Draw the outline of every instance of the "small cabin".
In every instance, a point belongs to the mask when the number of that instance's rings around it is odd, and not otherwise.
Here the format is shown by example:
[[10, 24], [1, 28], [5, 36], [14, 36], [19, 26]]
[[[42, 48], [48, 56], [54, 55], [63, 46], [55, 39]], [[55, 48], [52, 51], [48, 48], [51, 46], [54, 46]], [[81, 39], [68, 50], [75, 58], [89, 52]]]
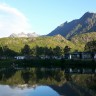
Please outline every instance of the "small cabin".
[[64, 58], [67, 59], [96, 59], [96, 53], [92, 52], [76, 52], [72, 53], [69, 53], [64, 55]]
[[94, 57], [94, 53], [88, 52], [82, 52], [82, 59], [92, 59]]
[[64, 59], [72, 59], [72, 55], [69, 53], [70, 54], [65, 54], [64, 57]]
[[25, 56], [15, 56], [14, 58], [18, 60], [22, 60], [25, 59]]

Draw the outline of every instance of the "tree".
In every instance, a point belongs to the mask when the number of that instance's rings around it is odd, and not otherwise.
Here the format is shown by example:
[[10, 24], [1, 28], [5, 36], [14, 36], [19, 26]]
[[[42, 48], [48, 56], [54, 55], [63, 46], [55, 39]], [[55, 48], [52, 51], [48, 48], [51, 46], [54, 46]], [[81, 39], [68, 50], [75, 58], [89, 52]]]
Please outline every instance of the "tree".
[[34, 46], [31, 50], [31, 54], [32, 56], [36, 56], [36, 48]]
[[44, 48], [42, 47], [36, 46], [35, 48], [36, 52], [36, 56], [44, 55]]
[[54, 55], [57, 56], [61, 56], [61, 52], [62, 52], [61, 48], [58, 46], [56, 46], [53, 50]]
[[52, 57], [53, 55], [53, 50], [50, 46], [50, 48], [46, 47], [44, 47], [44, 54], [49, 56]]
[[10, 56], [16, 56], [18, 53], [8, 48], [10, 47], [6, 46], [3, 46], [1, 47], [0, 48], [0, 54], [3, 56], [9, 57]]
[[21, 53], [25, 55], [30, 55], [31, 54], [31, 50], [29, 45], [25, 45], [23, 49], [21, 49]]
[[86, 52], [96, 52], [96, 41], [92, 40], [94, 41], [87, 42], [84, 49]]
[[71, 49], [69, 46], [65, 46], [64, 51], [65, 54], [69, 53]]
[[0, 48], [0, 56], [4, 55], [3, 54], [3, 50], [1, 46]]

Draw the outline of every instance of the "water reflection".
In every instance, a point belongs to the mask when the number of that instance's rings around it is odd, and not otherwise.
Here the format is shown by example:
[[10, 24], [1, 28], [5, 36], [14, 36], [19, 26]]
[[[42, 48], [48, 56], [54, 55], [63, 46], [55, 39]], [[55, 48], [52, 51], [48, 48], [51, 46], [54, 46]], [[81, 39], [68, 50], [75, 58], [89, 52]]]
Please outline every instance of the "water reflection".
[[[11, 87], [13, 86], [4, 85], [0, 85], [0, 96], [60, 96], [58, 93], [49, 87], [47, 86], [38, 86], [34, 88], [30, 87], [29, 88], [27, 87], [23, 88], [23, 89], [19, 87], [13, 87], [15, 86]], [[5, 91], [6, 89], [6, 93]]]
[[[1, 85], [0, 88], [0, 96], [59, 96], [59, 94], [63, 96], [78, 96], [77, 94], [78, 92], [84, 94], [84, 91], [87, 89], [90, 89], [85, 93], [89, 94], [90, 91], [89, 90], [92, 89], [93, 91], [96, 90], [96, 74], [94, 74], [96, 71], [96, 69], [87, 69], [81, 68], [83, 69], [75, 68], [70, 68], [66, 69], [62, 68], [32, 68], [14, 69], [13, 68], [7, 69], [7, 68], [5, 69], [0, 71], [0, 84], [2, 84], [11, 85], [13, 86], [8, 87], [10, 86], [5, 86]], [[57, 85], [55, 86], [49, 86], [51, 87], [45, 86], [36, 86], [39, 85]], [[26, 84], [28, 85], [27, 87], [21, 86], [22, 84]], [[18, 87], [12, 85], [14, 85], [19, 85]], [[83, 91], [79, 91], [82, 89], [83, 86]], [[35, 86], [31, 87], [33, 86], [31, 85], [37, 85]], [[72, 94], [68, 94], [71, 93], [74, 92], [74, 93]], [[90, 96], [95, 96], [94, 94]], [[84, 96], [89, 96], [87, 95], [83, 95]], [[81, 95], [79, 95], [79, 96], [83, 96]], [[77, 95], [72, 95], [75, 94]], [[6, 89], [6, 93], [5, 91]], [[69, 83], [66, 83], [67, 82]], [[79, 86], [81, 87], [78, 87]], [[74, 91], [73, 90], [74, 88]], [[95, 92], [96, 94], [96, 91]], [[56, 93], [57, 92], [59, 93]]]

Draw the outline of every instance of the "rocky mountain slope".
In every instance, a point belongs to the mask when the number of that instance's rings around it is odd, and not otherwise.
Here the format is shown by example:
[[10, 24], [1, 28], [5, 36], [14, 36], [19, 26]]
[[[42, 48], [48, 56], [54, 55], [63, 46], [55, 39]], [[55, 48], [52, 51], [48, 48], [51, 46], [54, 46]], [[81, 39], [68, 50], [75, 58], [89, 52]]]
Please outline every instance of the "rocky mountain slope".
[[50, 33], [49, 32], [48, 36], [53, 36], [59, 34], [63, 36], [67, 39], [70, 39], [74, 36], [79, 34], [92, 32], [96, 32], [96, 13], [92, 13], [88, 12], [86, 13], [79, 19], [74, 20], [70, 22], [66, 22], [62, 24], [55, 29]]

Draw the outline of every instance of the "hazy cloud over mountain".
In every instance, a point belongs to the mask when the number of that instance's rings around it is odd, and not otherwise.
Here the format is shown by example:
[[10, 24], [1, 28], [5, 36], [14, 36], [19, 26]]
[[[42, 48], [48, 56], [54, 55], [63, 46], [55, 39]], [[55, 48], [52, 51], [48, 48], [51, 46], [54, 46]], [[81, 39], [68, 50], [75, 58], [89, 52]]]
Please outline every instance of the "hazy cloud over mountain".
[[31, 31], [31, 27], [29, 23], [28, 24], [28, 20], [26, 16], [21, 12], [17, 9], [9, 6], [6, 4], [0, 4], [0, 37], [4, 37], [8, 36], [9, 33], [9, 35], [14, 32], [15, 33], [26, 32], [30, 32]]

